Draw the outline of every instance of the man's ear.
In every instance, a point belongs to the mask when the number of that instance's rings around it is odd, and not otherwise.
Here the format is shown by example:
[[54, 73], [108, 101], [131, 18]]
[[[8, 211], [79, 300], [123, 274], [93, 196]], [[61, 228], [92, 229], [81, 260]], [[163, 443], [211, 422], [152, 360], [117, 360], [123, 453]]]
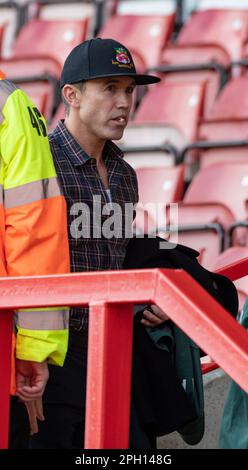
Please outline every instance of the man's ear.
[[66, 84], [63, 88], [62, 90], [62, 94], [64, 98], [69, 105], [71, 107], [78, 108], [79, 106], [79, 101], [78, 96], [79, 90], [75, 87], [72, 85]]

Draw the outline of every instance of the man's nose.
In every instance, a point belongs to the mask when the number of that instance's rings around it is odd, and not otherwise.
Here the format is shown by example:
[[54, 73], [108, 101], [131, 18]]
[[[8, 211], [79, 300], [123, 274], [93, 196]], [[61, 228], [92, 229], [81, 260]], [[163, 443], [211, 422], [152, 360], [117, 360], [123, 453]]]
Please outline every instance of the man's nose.
[[117, 106], [121, 108], [126, 108], [126, 109], [130, 107], [131, 105], [132, 100], [131, 95], [129, 95], [126, 93], [120, 93], [117, 100]]

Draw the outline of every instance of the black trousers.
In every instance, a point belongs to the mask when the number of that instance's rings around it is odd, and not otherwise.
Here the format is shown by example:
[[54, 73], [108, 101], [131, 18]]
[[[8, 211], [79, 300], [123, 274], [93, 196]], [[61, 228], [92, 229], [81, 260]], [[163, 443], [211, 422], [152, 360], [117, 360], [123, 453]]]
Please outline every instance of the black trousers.
[[50, 375], [43, 399], [43, 405], [45, 421], [39, 423], [39, 432], [31, 437], [31, 448], [42, 449], [82, 449], [84, 440], [85, 405], [86, 385], [87, 350], [88, 336], [87, 332], [75, 332], [70, 330], [68, 350], [64, 366], [60, 367], [49, 365], [49, 371]]
[[28, 416], [25, 405], [16, 397], [11, 396], [10, 405], [10, 415], [9, 438], [9, 449], [27, 449], [29, 445], [29, 439], [30, 429]]
[[[87, 353], [87, 345], [88, 341], [87, 332], [84, 331], [79, 333], [70, 331], [68, 351], [64, 367], [49, 366], [50, 377], [46, 389], [43, 400], [43, 404], [45, 421], [39, 423], [39, 432], [30, 438], [30, 447], [34, 449], [83, 449], [84, 441], [85, 413], [86, 383]], [[141, 426], [136, 412], [133, 406], [131, 408], [131, 420], [132, 424], [131, 428], [130, 445], [131, 448], [156, 448], [156, 439], [148, 433], [145, 433]]]
[[[130, 429], [129, 449], [156, 449], [156, 436], [171, 432], [195, 417], [195, 413], [175, 373], [170, 354], [156, 348], [150, 340], [144, 328], [140, 323], [135, 321], [134, 325], [133, 358]], [[84, 438], [86, 385], [87, 351], [87, 332], [76, 333], [71, 331], [67, 356], [63, 368], [50, 365], [50, 376], [44, 396], [44, 411], [45, 421], [39, 424], [39, 433], [31, 436], [31, 448], [42, 449], [83, 449]]]

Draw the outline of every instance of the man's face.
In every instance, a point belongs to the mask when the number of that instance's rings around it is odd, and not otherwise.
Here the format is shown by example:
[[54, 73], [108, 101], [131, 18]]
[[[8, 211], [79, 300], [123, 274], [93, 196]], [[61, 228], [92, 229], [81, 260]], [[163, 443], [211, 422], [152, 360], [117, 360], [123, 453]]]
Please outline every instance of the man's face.
[[104, 140], [117, 140], [121, 138], [128, 121], [130, 111], [133, 99], [133, 92], [136, 85], [134, 79], [127, 77], [110, 77], [108, 78], [94, 79], [86, 82], [84, 87], [80, 93], [80, 97], [79, 118], [82, 126], [89, 137]]

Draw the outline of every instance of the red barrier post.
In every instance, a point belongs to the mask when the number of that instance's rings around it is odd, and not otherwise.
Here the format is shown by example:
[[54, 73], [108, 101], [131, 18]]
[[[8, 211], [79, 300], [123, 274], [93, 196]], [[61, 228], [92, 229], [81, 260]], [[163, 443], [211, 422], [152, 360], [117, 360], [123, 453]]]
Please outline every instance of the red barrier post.
[[85, 449], [101, 449], [128, 448], [129, 436], [130, 406], [131, 374], [132, 340], [133, 308], [132, 304], [125, 304], [97, 302], [90, 304], [87, 380], [86, 414], [85, 435]]
[[7, 449], [8, 447], [9, 416], [10, 394], [11, 366], [11, 346], [12, 342], [13, 322], [13, 312], [9, 311], [1, 311], [0, 314], [0, 421], [1, 425], [0, 440], [0, 449]]

